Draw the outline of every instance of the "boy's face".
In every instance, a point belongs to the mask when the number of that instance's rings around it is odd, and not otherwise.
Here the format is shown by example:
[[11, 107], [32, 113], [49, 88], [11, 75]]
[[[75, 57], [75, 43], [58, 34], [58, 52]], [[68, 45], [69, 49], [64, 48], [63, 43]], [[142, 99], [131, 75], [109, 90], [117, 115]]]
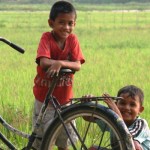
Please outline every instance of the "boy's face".
[[128, 95], [130, 94], [126, 93], [124, 94], [118, 95], [124, 99], [122, 100], [118, 100], [117, 105], [117, 106], [120, 111], [122, 115], [123, 119], [127, 126], [129, 126], [133, 123], [137, 116], [139, 116], [139, 115], [144, 109], [143, 105], [142, 107], [140, 101], [140, 100], [138, 96], [135, 96], [134, 98]]
[[66, 40], [66, 39], [72, 32], [75, 26], [75, 21], [76, 17], [74, 13], [61, 13], [61, 15], [60, 13], [54, 21], [49, 19], [48, 22], [50, 26], [51, 27], [53, 28], [53, 32], [56, 39], [57, 40]]

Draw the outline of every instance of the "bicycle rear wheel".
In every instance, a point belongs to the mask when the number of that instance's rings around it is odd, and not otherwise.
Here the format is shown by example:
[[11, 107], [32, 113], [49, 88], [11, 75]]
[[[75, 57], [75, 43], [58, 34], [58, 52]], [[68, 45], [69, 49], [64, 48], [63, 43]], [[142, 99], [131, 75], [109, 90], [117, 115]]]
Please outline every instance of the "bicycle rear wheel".
[[[87, 103], [83, 104], [76, 104], [78, 105], [67, 107], [69, 108], [62, 112], [62, 117], [65, 124], [66, 125], [72, 127], [70, 124], [74, 119], [76, 123], [76, 128], [77, 134], [75, 133], [77, 137], [75, 141], [73, 138], [74, 148], [73, 146], [69, 144], [68, 146], [69, 150], [86, 150], [90, 149], [93, 145], [99, 146], [99, 150], [132, 150], [132, 142], [130, 138], [129, 140], [129, 135], [127, 132], [123, 122], [113, 111], [106, 107], [100, 105], [97, 107], [92, 103]], [[56, 148], [55, 144], [56, 140], [59, 136], [60, 133], [64, 128], [58, 116], [48, 128], [43, 138], [41, 148], [43, 150], [55, 150]], [[68, 142], [70, 141], [68, 138]], [[71, 132], [70, 135], [72, 134]]]

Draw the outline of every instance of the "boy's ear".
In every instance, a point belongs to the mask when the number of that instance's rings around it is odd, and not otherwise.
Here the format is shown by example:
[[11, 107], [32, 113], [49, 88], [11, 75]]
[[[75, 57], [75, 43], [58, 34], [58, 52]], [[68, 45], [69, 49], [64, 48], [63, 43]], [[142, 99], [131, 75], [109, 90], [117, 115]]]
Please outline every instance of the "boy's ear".
[[53, 28], [53, 21], [50, 19], [48, 19], [48, 23], [51, 28]]
[[144, 111], [144, 107], [142, 106], [141, 105], [139, 112], [139, 114], [143, 112]]

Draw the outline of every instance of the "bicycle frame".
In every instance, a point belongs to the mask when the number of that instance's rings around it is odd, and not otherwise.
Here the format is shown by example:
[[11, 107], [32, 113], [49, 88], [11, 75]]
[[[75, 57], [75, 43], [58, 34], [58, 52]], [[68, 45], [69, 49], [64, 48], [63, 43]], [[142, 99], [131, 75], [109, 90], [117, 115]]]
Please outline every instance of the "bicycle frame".
[[[42, 137], [37, 136], [38, 130], [42, 122], [43, 117], [46, 112], [47, 107], [50, 101], [54, 108], [54, 109], [64, 128], [72, 145], [74, 149], [75, 150], [76, 150], [74, 143], [71, 138], [66, 126], [61, 115], [61, 113], [63, 106], [60, 105], [56, 98], [52, 96], [53, 91], [57, 83], [62, 74], [76, 73], [75, 72], [69, 69], [61, 69], [58, 76], [56, 74], [53, 79], [50, 87], [47, 93], [46, 97], [42, 106], [40, 112], [33, 130], [30, 136], [29, 134], [23, 132], [16, 129], [10, 125], [0, 116], [0, 122], [5, 128], [22, 137], [29, 139], [27, 146], [22, 149], [25, 150], [30, 150], [35, 139], [37, 138], [42, 139]], [[4, 38], [0, 37], [0, 41], [2, 41], [18, 51], [22, 53], [24, 53], [24, 49], [9, 41]], [[3, 142], [5, 144], [12, 150], [16, 150], [17, 148], [3, 135], [0, 131], [0, 138]], [[67, 107], [68, 109], [69, 107], [72, 108], [76, 106], [76, 105], [80, 105], [84, 103], [85, 98], [72, 98], [74, 99], [70, 99], [70, 102], [75, 101], [74, 103]], [[104, 97], [89, 97], [91, 98], [86, 98], [89, 101], [95, 101], [95, 105], [94, 103], [95, 108], [98, 107], [99, 107], [97, 101], [102, 100], [104, 100]], [[108, 97], [116, 100], [121, 99], [121, 97]], [[72, 124], [71, 124], [75, 132], [77, 133], [76, 129], [74, 128]], [[84, 141], [80, 141], [82, 142], [82, 146], [85, 147], [84, 145]], [[66, 110], [65, 108], [64, 112]], [[78, 104], [79, 103], [81, 104]]]
[[42, 106], [38, 117], [34, 128], [30, 137], [29, 136], [29, 141], [27, 146], [26, 149], [27, 150], [29, 150], [32, 146], [33, 143], [36, 137], [37, 138], [42, 139], [42, 137], [38, 137], [37, 134], [39, 128], [41, 123], [47, 107], [49, 102], [51, 102], [51, 103], [53, 106], [55, 110], [57, 115], [58, 115], [60, 120], [61, 120], [64, 127], [71, 142], [73, 144], [72, 140], [68, 132], [66, 127], [63, 122], [63, 120], [60, 113], [61, 111], [61, 107], [59, 103], [52, 95], [54, 89], [57, 83], [57, 82], [62, 74], [67, 73], [73, 73], [75, 72], [69, 69], [61, 69], [58, 76], [55, 75], [53, 79], [50, 87], [47, 93], [46, 97]]

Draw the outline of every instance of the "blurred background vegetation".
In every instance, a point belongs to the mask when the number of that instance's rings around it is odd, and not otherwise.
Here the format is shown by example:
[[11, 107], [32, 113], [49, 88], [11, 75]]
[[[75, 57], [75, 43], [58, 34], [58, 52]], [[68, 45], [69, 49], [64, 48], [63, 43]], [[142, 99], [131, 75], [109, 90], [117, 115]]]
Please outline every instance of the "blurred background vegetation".
[[[73, 3], [75, 6], [77, 10], [84, 11], [88, 11], [95, 10], [99, 11], [118, 10], [150, 10], [150, 0], [68, 0], [68, 1]], [[22, 11], [47, 11], [47, 3], [49, 7], [50, 6], [57, 0], [0, 0], [0, 11], [6, 10], [8, 11], [17, 10]], [[20, 7], [17, 6], [19, 3]]]
[[[108, 3], [106, 4], [111, 3], [125, 3], [136, 2], [141, 3], [145, 2], [143, 3], [148, 2], [150, 2], [150, 0], [70, 0], [70, 2], [84, 3], [88, 3], [92, 4], [94, 3], [99, 4]], [[10, 2], [21, 3], [25, 3], [23, 4], [28, 3], [53, 3], [57, 1], [55, 0], [22, 0], [24, 1], [20, 0], [0, 0], [0, 2]]]

